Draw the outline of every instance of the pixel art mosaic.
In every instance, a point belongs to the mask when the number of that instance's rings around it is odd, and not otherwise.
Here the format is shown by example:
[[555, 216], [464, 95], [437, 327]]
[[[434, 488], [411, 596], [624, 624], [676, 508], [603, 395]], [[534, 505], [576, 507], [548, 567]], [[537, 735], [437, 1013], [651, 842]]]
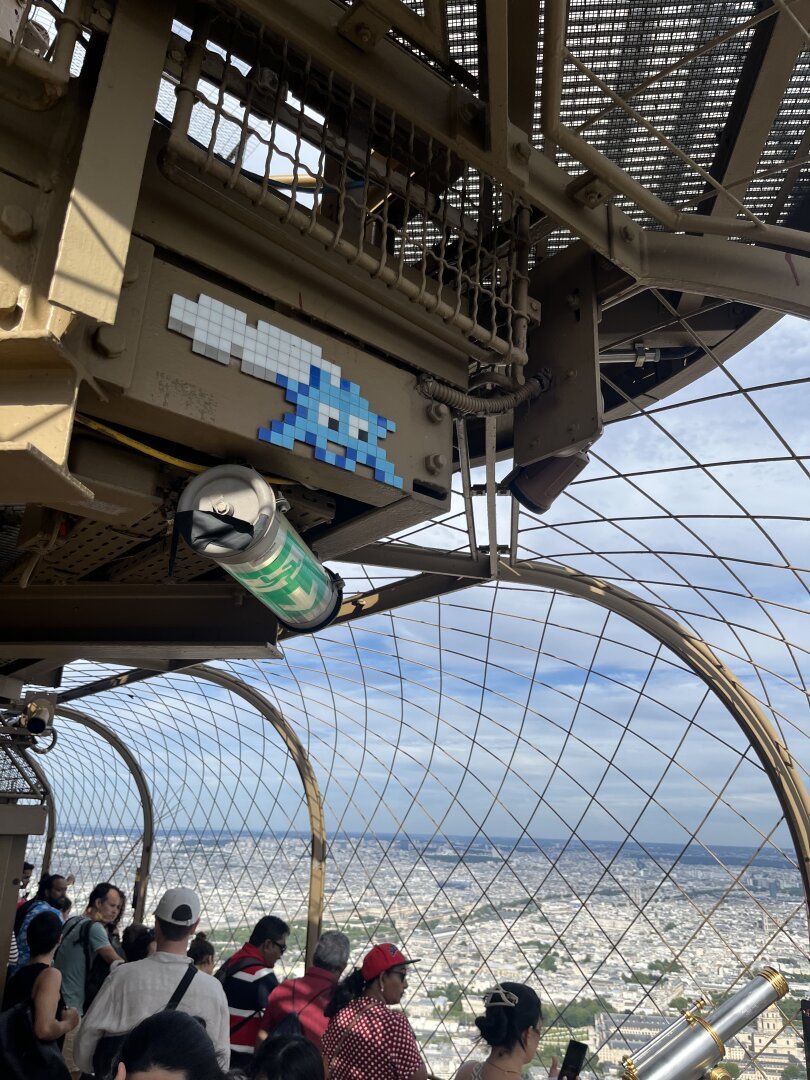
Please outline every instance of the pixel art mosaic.
[[296, 409], [258, 429], [258, 439], [292, 450], [296, 442], [313, 446], [315, 459], [354, 473], [358, 463], [371, 467], [375, 479], [397, 488], [403, 488], [403, 479], [398, 476], [380, 444], [396, 427], [395, 422], [370, 410], [368, 401], [361, 396], [359, 385], [342, 377], [341, 367], [322, 358], [320, 347], [261, 320], [253, 327], [247, 324], [247, 314], [204, 294], [195, 302], [175, 293], [171, 300], [168, 328], [192, 339], [192, 351], [228, 366], [232, 357], [240, 359], [242, 372], [275, 384], [284, 389], [286, 401]]

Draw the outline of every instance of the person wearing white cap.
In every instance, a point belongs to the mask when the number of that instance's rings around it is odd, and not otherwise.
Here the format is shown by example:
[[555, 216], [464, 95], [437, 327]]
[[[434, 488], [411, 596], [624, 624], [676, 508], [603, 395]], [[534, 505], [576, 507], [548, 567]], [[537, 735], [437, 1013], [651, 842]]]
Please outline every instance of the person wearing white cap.
[[156, 952], [142, 960], [121, 965], [105, 980], [101, 990], [84, 1017], [74, 1048], [74, 1059], [83, 1072], [105, 1075], [104, 1069], [116, 1054], [126, 1034], [144, 1019], [168, 1007], [190, 1014], [202, 1022], [216, 1049], [218, 1061], [225, 1070], [230, 1063], [228, 1006], [224, 991], [218, 980], [196, 969], [187, 954], [188, 940], [196, 930], [201, 912], [200, 898], [193, 890], [182, 887], [168, 890], [162, 897], [155, 911]]

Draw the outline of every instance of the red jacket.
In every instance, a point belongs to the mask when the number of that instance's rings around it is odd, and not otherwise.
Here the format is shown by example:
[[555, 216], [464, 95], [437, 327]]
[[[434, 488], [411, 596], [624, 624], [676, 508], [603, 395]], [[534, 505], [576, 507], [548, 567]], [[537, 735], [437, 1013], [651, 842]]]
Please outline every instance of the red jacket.
[[298, 1015], [303, 1034], [320, 1049], [322, 1036], [329, 1022], [322, 1012], [331, 999], [333, 989], [338, 975], [316, 966], [309, 967], [303, 977], [285, 981], [272, 991], [260, 1025], [262, 1030], [270, 1031], [286, 1016], [295, 1011]]

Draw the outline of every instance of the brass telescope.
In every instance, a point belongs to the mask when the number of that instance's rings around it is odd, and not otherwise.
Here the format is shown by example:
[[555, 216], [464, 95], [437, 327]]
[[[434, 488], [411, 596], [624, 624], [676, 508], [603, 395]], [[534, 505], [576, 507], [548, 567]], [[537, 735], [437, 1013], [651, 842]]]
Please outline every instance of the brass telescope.
[[728, 1072], [714, 1067], [726, 1054], [725, 1042], [739, 1032], [759, 1014], [786, 994], [789, 988], [785, 978], [773, 968], [767, 967], [705, 1019], [698, 1014], [705, 1004], [699, 999], [677, 1019], [637, 1052], [624, 1058], [623, 1080], [698, 1080], [709, 1077], [713, 1080], [730, 1080]]

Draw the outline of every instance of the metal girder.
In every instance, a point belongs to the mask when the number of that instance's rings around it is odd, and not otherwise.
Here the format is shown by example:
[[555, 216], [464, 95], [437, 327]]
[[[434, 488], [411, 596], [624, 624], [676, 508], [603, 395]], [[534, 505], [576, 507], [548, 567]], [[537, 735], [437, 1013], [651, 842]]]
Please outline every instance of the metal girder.
[[508, 118], [521, 129], [531, 135], [534, 121], [537, 80], [540, 9], [539, 0], [507, 0], [509, 36], [508, 69]]
[[535, 562], [517, 562], [500, 565], [505, 580], [556, 590], [585, 599], [619, 615], [646, 631], [672, 651], [698, 675], [732, 715], [753, 748], [772, 784], [791, 833], [803, 882], [806, 904], [810, 898], [810, 801], [797, 764], [757, 701], [703, 641], [663, 611], [615, 585], [561, 566]]
[[[0, 802], [0, 949], [4, 958], [8, 957], [15, 916], [16, 905], [19, 899], [19, 876], [24, 860], [28, 836], [41, 834], [45, 828], [46, 811], [43, 806], [20, 805], [13, 802]], [[7, 970], [7, 961], [0, 966], [0, 994], [4, 992]]]
[[172, 7], [161, 0], [118, 0], [99, 78], [99, 90], [93, 100], [65, 220], [49, 295], [50, 302], [109, 324], [114, 324], [148, 143], [154, 118], [154, 110], [172, 19]]
[[57, 817], [56, 806], [53, 791], [42, 766], [40, 755], [23, 751], [24, 758], [34, 774], [44, 793], [44, 804], [46, 812], [45, 844], [42, 859], [41, 874], [50, 873], [50, 866], [57, 824]]
[[644, 232], [643, 237], [643, 271], [639, 283], [646, 287], [659, 287], [742, 301], [789, 314], [810, 318], [810, 256], [767, 248], [742, 245], [715, 237], [676, 235], [659, 232]]
[[56, 710], [56, 714], [89, 729], [106, 741], [125, 763], [137, 788], [141, 802], [143, 825], [143, 838], [140, 861], [132, 897], [133, 921], [137, 923], [143, 922], [154, 839], [154, 814], [151, 794], [143, 772], [136, 758], [124, 741], [107, 726], [90, 715], [76, 709], [58, 706]]
[[566, 49], [567, 0], [546, 0], [544, 8], [544, 59], [541, 114], [543, 135], [583, 165], [609, 194], [620, 193], [667, 230], [674, 233], [705, 234], [744, 239], [754, 243], [772, 245], [788, 250], [810, 251], [810, 233], [763, 222], [744, 207], [734, 204], [738, 213], [716, 218], [684, 211], [661, 198], [562, 121], [563, 63], [567, 60], [589, 79], [617, 106], [666, 146], [669, 152], [686, 159], [689, 166], [709, 180], [709, 175], [670, 141], [591, 69]]
[[[732, 190], [737, 199], [743, 200], [777, 116], [798, 57], [806, 45], [793, 20], [786, 12], [780, 11], [772, 18], [761, 23], [755, 28], [725, 128], [720, 137], [717, 156], [710, 170], [713, 177]], [[698, 212], [712, 216], [734, 213], [736, 208], [719, 193], [699, 205]], [[810, 0], [799, 0], [792, 7], [792, 14], [806, 24], [810, 15]], [[793, 172], [793, 179], [798, 178], [798, 172]]]
[[342, 556], [342, 561], [418, 572], [424, 574], [437, 574], [462, 578], [485, 580], [490, 577], [490, 561], [488, 556], [473, 556], [407, 544], [372, 544]]
[[[476, 578], [434, 573], [426, 573], [417, 575], [344, 600], [337, 617], [331, 625], [337, 625], [420, 601], [434, 598], [467, 588], [476, 583]], [[294, 635], [291, 631], [282, 630], [278, 641], [282, 641]]]
[[145, 663], [152, 657], [160, 667], [168, 657], [195, 662], [201, 658], [271, 658], [278, 655], [275, 646], [277, 621], [269, 610], [236, 583], [208, 583], [172, 586], [114, 585], [104, 582], [85, 582], [73, 585], [32, 587], [22, 590], [9, 586], [0, 586], [0, 601], [6, 614], [0, 632], [0, 658], [35, 657], [62, 663], [75, 659]]

